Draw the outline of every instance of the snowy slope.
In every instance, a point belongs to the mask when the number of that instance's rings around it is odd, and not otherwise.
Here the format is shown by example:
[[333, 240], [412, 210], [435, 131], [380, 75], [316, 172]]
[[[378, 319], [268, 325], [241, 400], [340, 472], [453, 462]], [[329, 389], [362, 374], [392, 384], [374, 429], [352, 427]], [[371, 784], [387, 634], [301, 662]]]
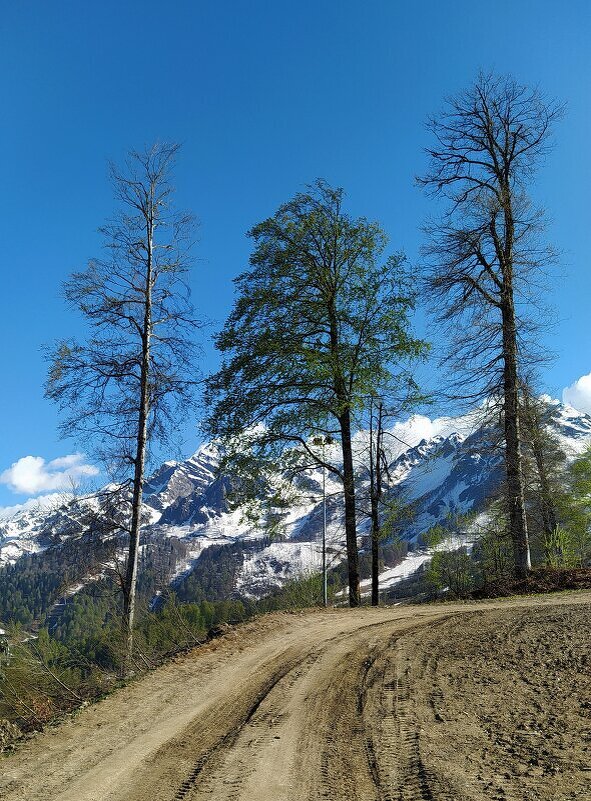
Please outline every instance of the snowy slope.
[[[453, 515], [480, 509], [499, 483], [499, 454], [482, 447], [483, 430], [477, 428], [473, 416], [434, 419], [418, 415], [391, 428], [389, 439], [391, 492], [414, 506], [414, 514], [402, 534], [409, 542], [416, 543], [423, 532]], [[248, 542], [265, 534], [243, 519], [240, 510], [230, 512], [226, 498], [230, 482], [217, 474], [218, 454], [214, 446], [204, 445], [186, 461], [166, 461], [147, 482], [145, 490], [146, 536], [160, 539], [171, 538], [183, 543], [186, 556], [177, 566], [171, 581], [191, 571], [204, 550], [214, 545]], [[322, 522], [322, 473], [317, 469], [307, 476], [301, 502], [294, 504], [283, 520], [283, 538], [261, 549], [245, 549], [242, 564], [236, 575], [235, 591], [257, 596], [303, 572], [319, 569]], [[96, 500], [83, 498], [72, 502], [22, 510], [0, 522], [0, 564], [15, 563], [23, 554], [39, 551], [83, 532], [91, 514], [96, 514]], [[564, 448], [571, 454], [580, 453], [591, 437], [591, 417], [553, 401], [554, 428]], [[327, 482], [328, 538], [329, 564], [337, 564], [344, 556], [344, 534], [339, 485], [329, 477]], [[429, 557], [413, 553], [406, 564], [388, 571], [383, 577], [384, 586], [403, 575]], [[355, 438], [357, 450], [361, 452], [368, 436], [361, 431]], [[360, 536], [367, 530], [367, 521], [360, 520]], [[364, 480], [361, 476], [359, 487], [363, 493]]]

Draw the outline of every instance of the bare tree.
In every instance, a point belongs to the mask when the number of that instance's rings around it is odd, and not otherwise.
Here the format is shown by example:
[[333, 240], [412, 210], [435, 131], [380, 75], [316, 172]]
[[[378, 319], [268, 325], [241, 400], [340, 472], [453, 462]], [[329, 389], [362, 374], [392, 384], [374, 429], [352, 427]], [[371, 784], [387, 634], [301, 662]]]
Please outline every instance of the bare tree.
[[429, 401], [420, 391], [409, 373], [404, 393], [399, 397], [370, 396], [367, 400], [362, 419], [367, 428], [367, 441], [355, 456], [363, 477], [367, 476], [367, 491], [360, 493], [359, 502], [360, 512], [369, 518], [371, 551], [371, 604], [376, 607], [379, 603], [379, 579], [380, 549], [382, 541], [392, 536], [409, 522], [413, 514], [412, 506], [400, 491], [399, 487], [394, 491], [390, 469], [392, 458], [392, 443], [398, 449], [401, 444], [406, 449], [412, 447], [388, 426], [419, 403]]
[[552, 125], [563, 110], [555, 103], [546, 101], [538, 90], [519, 85], [513, 78], [481, 74], [473, 86], [448, 101], [443, 112], [429, 121], [437, 145], [427, 151], [430, 157], [430, 170], [418, 181], [435, 195], [448, 200], [444, 216], [427, 227], [430, 242], [424, 251], [428, 261], [428, 287], [449, 342], [448, 369], [465, 385], [464, 394], [479, 397], [492, 393], [501, 398], [505, 441], [504, 454], [509, 513], [516, 575], [523, 576], [531, 568], [524, 497], [519, 410], [519, 376], [533, 325], [528, 309], [544, 266], [552, 260], [552, 251], [542, 243], [543, 215], [530, 201], [525, 190], [549, 145]]
[[194, 218], [173, 208], [170, 175], [178, 149], [178, 144], [156, 144], [146, 150], [130, 154], [123, 171], [111, 165], [111, 177], [119, 207], [115, 217], [100, 229], [105, 241], [106, 258], [91, 260], [86, 271], [74, 273], [65, 286], [65, 296], [70, 305], [80, 311], [90, 329], [88, 338], [82, 345], [73, 340], [58, 342], [49, 354], [50, 368], [45, 393], [68, 413], [61, 427], [66, 436], [84, 435], [127, 491], [129, 548], [122, 584], [128, 663], [132, 652], [144, 477], [150, 442], [165, 442], [185, 415], [192, 399], [195, 375], [193, 334], [197, 325], [189, 298], [188, 275]]
[[379, 602], [379, 545], [381, 532], [380, 507], [384, 491], [384, 479], [389, 479], [388, 461], [384, 446], [384, 402], [380, 399], [375, 400], [371, 398], [370, 402], [369, 415], [369, 493], [371, 516], [371, 599], [372, 606], [377, 606]]

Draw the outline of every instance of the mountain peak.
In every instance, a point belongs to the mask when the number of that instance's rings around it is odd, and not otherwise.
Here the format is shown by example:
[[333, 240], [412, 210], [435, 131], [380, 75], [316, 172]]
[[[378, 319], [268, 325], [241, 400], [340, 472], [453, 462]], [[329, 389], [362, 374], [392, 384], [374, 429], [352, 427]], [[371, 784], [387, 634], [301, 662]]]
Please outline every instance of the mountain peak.
[[[476, 415], [430, 419], [418, 414], [390, 428], [390, 492], [413, 503], [416, 514], [402, 535], [412, 542], [434, 524], [447, 521], [451, 515], [479, 509], [500, 480], [499, 454], [480, 453], [479, 442], [483, 430], [475, 426]], [[218, 475], [219, 448], [211, 443], [202, 443], [193, 455], [183, 461], [167, 460], [150, 477], [145, 485], [146, 537], [152, 540], [170, 539], [184, 544], [195, 559], [214, 544], [235, 543], [238, 548], [263, 539], [265, 532], [244, 520], [240, 511], [230, 511], [226, 498], [229, 487], [228, 478]], [[312, 483], [281, 519], [282, 539], [275, 541], [272, 548], [261, 545], [262, 550], [236, 571], [236, 585], [246, 592], [251, 579], [253, 589], [280, 583], [286, 577], [320, 562], [318, 546], [322, 524], [321, 484]], [[28, 508], [0, 523], [0, 563], [15, 562], [24, 554], [42, 550], [68, 537], [79, 535], [88, 499], [79, 499], [77, 507]], [[591, 439], [591, 417], [554, 400], [552, 423], [567, 451], [579, 453]], [[336, 483], [331, 489], [328, 505], [328, 538], [333, 560], [338, 561], [344, 552], [341, 511]], [[367, 433], [360, 432], [355, 438], [361, 456], [367, 445]]]

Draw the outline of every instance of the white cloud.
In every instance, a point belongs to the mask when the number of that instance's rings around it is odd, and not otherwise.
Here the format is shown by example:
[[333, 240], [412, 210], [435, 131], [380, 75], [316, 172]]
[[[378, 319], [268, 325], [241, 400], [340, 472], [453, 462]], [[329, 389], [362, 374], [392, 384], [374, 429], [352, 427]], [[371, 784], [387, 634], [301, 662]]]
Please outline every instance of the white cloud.
[[72, 467], [80, 463], [83, 458], [83, 454], [75, 453], [56, 458], [49, 462], [48, 467], [53, 470], [57, 470]]
[[[389, 430], [406, 445], [413, 447], [419, 444], [424, 439], [429, 440], [436, 436], [448, 437], [451, 433], [459, 433], [466, 436], [473, 432], [480, 422], [480, 410], [478, 409], [473, 412], [457, 417], [441, 417], [432, 419], [427, 416], [419, 414], [412, 415], [406, 422], [397, 423]], [[405, 445], [401, 445], [400, 452], [405, 451]]]
[[85, 462], [85, 456], [80, 453], [74, 453], [47, 462], [40, 456], [24, 456], [0, 474], [0, 483], [7, 485], [13, 492], [28, 495], [36, 495], [42, 492], [52, 492], [71, 489], [73, 484], [79, 483], [81, 479], [93, 477], [99, 474], [98, 468]]
[[581, 377], [571, 385], [564, 389], [562, 395], [563, 402], [573, 407], [579, 411], [584, 413], [591, 414], [591, 372]]
[[70, 497], [67, 493], [50, 493], [52, 494], [41, 495], [37, 497], [27, 499], [24, 503], [11, 506], [0, 507], [0, 520], [7, 520], [19, 513], [25, 511], [43, 511], [58, 507], [64, 503], [64, 501]]

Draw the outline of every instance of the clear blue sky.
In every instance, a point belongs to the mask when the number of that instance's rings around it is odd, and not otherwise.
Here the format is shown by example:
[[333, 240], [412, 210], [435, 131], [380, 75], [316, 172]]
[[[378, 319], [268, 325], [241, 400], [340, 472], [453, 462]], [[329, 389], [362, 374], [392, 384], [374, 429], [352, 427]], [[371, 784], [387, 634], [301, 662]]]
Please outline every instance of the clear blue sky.
[[[233, 299], [231, 280], [246, 265], [250, 246], [243, 233], [316, 176], [347, 190], [350, 211], [382, 221], [394, 245], [416, 262], [429, 202], [412, 183], [424, 166], [425, 116], [441, 107], [443, 97], [470, 83], [480, 68], [512, 73], [521, 82], [535, 85], [568, 104], [567, 116], [556, 130], [556, 147], [540, 174], [535, 191], [552, 218], [548, 237], [561, 249], [567, 277], [551, 292], [562, 324], [550, 337], [557, 359], [546, 375], [546, 389], [554, 395], [591, 370], [589, 314], [591, 237], [589, 187], [591, 169], [591, 3], [581, 0], [560, 4], [546, 0], [472, 0], [399, 2], [395, 0], [220, 0], [164, 3], [147, 0], [84, 2], [21, 0], [3, 5], [0, 21], [0, 52], [2, 188], [0, 195], [1, 288], [0, 303], [2, 393], [1, 400], [0, 472], [27, 454], [51, 460], [85, 448], [85, 444], [58, 439], [56, 410], [43, 397], [44, 366], [40, 344], [79, 332], [79, 324], [60, 299], [61, 282], [100, 250], [96, 230], [113, 208], [106, 172], [106, 159], [120, 160], [128, 149], [159, 139], [183, 142], [177, 178], [179, 204], [194, 211], [201, 222], [193, 282], [196, 308], [221, 323]], [[0, 506], [24, 500], [0, 484]], [[188, 425], [182, 450], [191, 453], [197, 442], [197, 433]], [[216, 366], [210, 350], [203, 368]]]

